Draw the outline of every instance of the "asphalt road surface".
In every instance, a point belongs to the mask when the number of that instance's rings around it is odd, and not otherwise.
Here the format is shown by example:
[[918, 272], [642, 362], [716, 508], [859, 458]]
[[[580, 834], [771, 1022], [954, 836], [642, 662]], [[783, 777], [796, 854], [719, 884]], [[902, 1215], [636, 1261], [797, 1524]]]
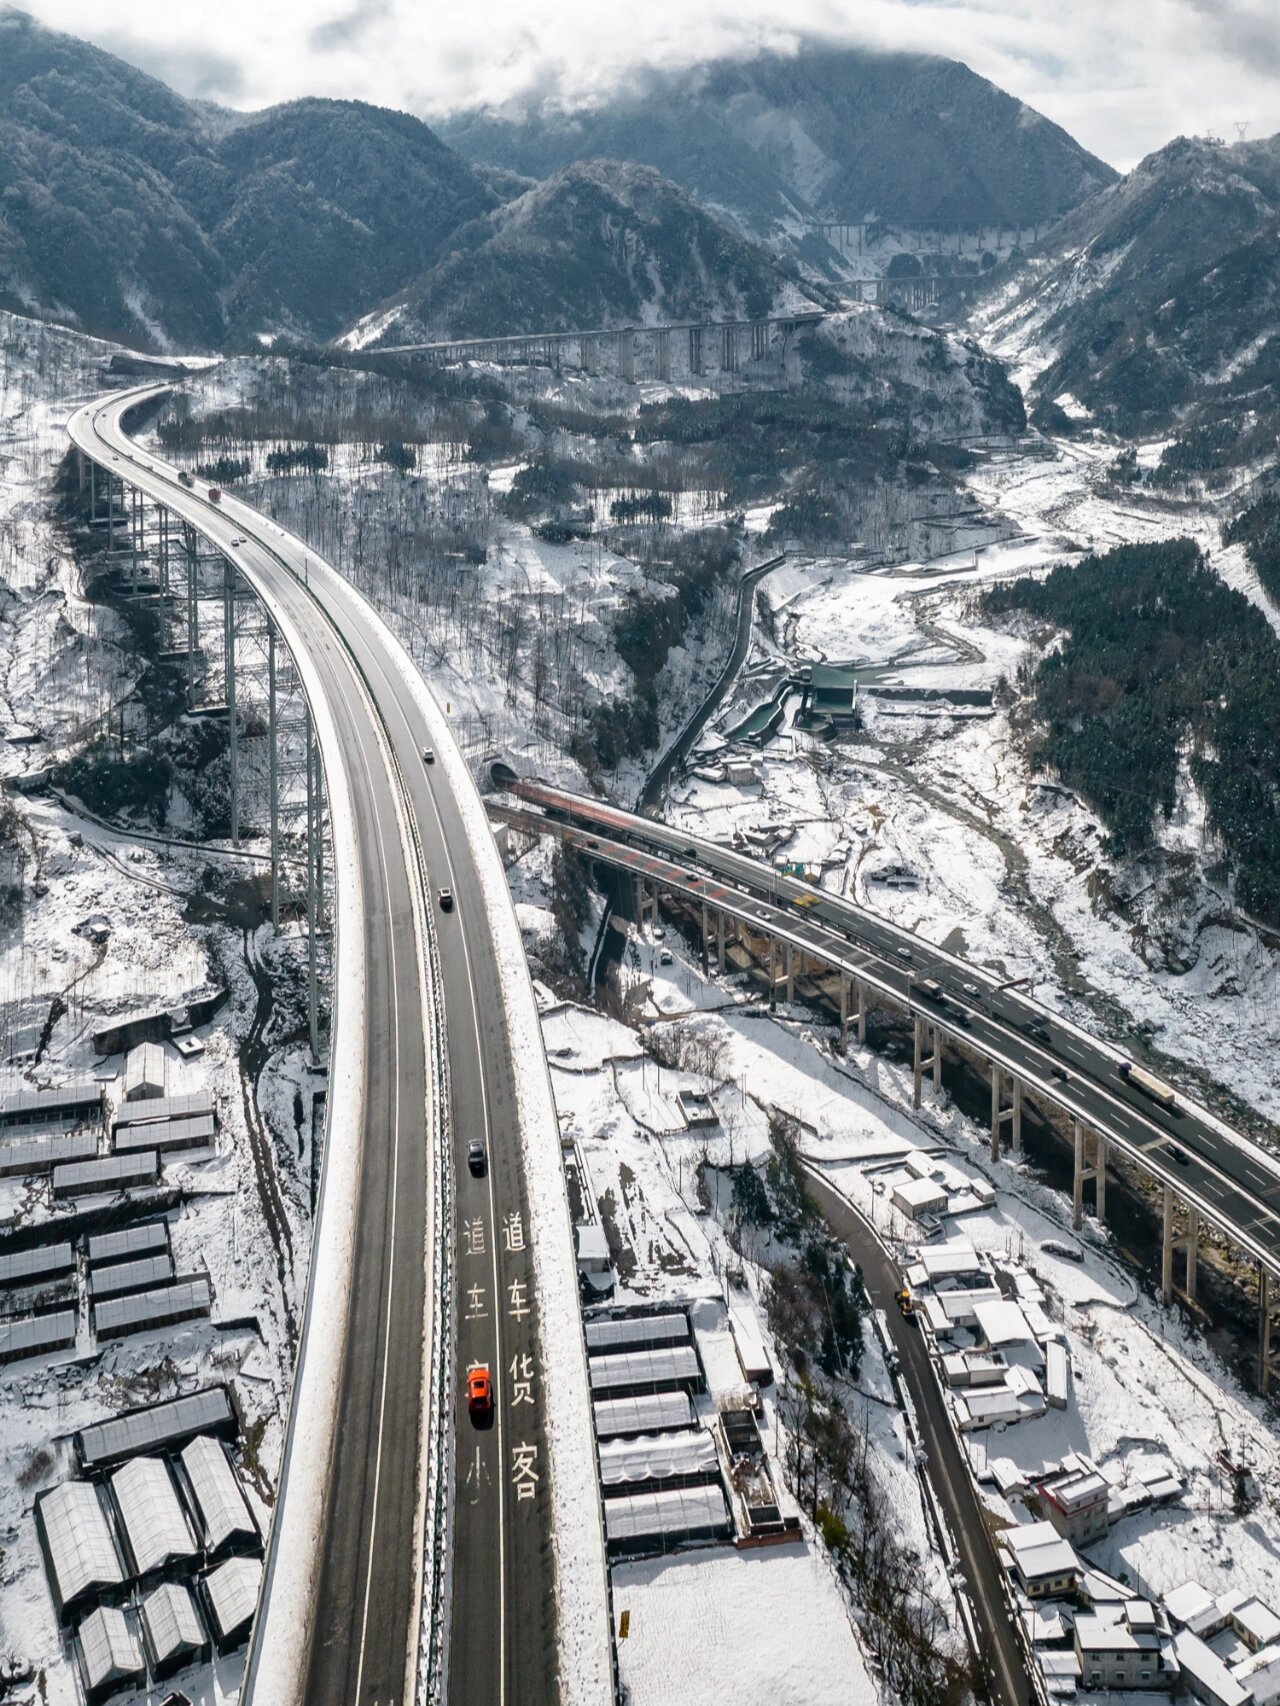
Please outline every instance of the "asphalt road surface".
[[714, 843], [623, 809], [525, 779], [512, 790], [542, 810], [562, 814], [552, 831], [571, 825], [570, 839], [591, 856], [733, 915], [862, 979], [1016, 1075], [1029, 1090], [1063, 1108], [1129, 1155], [1228, 1233], [1255, 1258], [1280, 1274], [1280, 1161], [1178, 1093], [1177, 1106], [1168, 1111], [1125, 1080], [1119, 1071], [1121, 1055], [990, 975], [866, 910]]
[[[343, 765], [353, 800], [362, 888], [366, 974], [365, 1115], [363, 1131], [327, 1133], [327, 1141], [360, 1144], [354, 1281], [346, 1330], [312, 1625], [307, 1632], [304, 1697], [310, 1706], [392, 1706], [411, 1699], [417, 1654], [420, 1572], [416, 1535], [423, 1495], [424, 1359], [436, 1309], [454, 1307], [457, 1340], [449, 1698], [457, 1706], [555, 1700], [554, 1613], [538, 1324], [532, 1309], [531, 1257], [511, 1054], [503, 1014], [503, 987], [486, 919], [481, 881], [444, 764], [426, 765], [422, 751], [434, 738], [412, 693], [393, 665], [379, 627], [351, 590], [324, 571], [307, 546], [229, 495], [217, 505], [131, 441], [120, 421], [142, 392], [93, 404], [72, 420], [72, 437], [93, 459], [190, 523], [293, 617], [337, 725], [337, 752], [324, 752], [325, 765]], [[432, 1030], [424, 990], [420, 907], [437, 933], [446, 1029], [453, 1155], [455, 1294], [450, 1300], [431, 1296], [427, 1242], [434, 1157], [428, 1125], [428, 1046]], [[474, 1361], [490, 1365], [497, 1400], [491, 1427], [473, 1427], [461, 1389], [465, 1370]], [[485, 1144], [486, 1170], [473, 1177], [466, 1152], [473, 1137]], [[451, 913], [439, 907], [442, 886], [456, 896]]]
[[921, 1328], [901, 1315], [895, 1301], [901, 1281], [895, 1265], [858, 1211], [813, 1167], [805, 1167], [810, 1189], [822, 1214], [862, 1270], [873, 1307], [883, 1310], [899, 1360], [899, 1373], [911, 1396], [926, 1457], [925, 1469], [955, 1541], [982, 1647], [984, 1679], [995, 1706], [1022, 1706], [1035, 1698], [1022, 1654], [1006, 1613], [1000, 1569], [988, 1532], [981, 1503], [949, 1419]]

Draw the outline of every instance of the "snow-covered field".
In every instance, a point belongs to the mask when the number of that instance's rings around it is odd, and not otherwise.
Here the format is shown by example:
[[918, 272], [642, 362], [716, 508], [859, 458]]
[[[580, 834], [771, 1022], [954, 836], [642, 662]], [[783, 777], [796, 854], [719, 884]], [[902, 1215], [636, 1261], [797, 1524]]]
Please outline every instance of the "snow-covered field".
[[[1025, 573], [1062, 559], [1064, 545], [1099, 547], [1189, 533], [1221, 574], [1276, 619], [1239, 547], [1221, 547], [1216, 514], [1206, 510], [1139, 508], [1100, 489], [1110, 447], [1063, 445], [1054, 459], [995, 456], [969, 476], [984, 503], [1016, 519], [1022, 534], [967, 561], [868, 572], [854, 559], [797, 560], [769, 578], [778, 643], [760, 639], [752, 666], [775, 669], [798, 660], [853, 662], [868, 685], [996, 690], [994, 706], [957, 706], [860, 695], [862, 729], [829, 746], [793, 728], [794, 695], [784, 725], [756, 761], [760, 785], [737, 787], [695, 774], [674, 790], [668, 815], [717, 837], [746, 829], [770, 831], [775, 855], [823, 865], [823, 882], [940, 943], [948, 942], [1014, 977], [1032, 977], [1038, 998], [1116, 1036], [1141, 1026], [1164, 1056], [1185, 1063], [1269, 1120], [1280, 1119], [1280, 1104], [1271, 1064], [1280, 1035], [1280, 962], [1275, 941], [1236, 910], [1229, 890], [1206, 880], [1201, 805], [1190, 783], [1163, 838], [1168, 860], [1120, 868], [1104, 853], [1102, 829], [1094, 815], [1067, 791], [1033, 778], [997, 691], [1033, 652], [1016, 626], [994, 630], [974, 610], [974, 590], [996, 577]], [[761, 693], [747, 680], [718, 726], [730, 726]], [[877, 875], [899, 865], [915, 880], [887, 886]]]
[[[220, 1129], [212, 1150], [169, 1155], [163, 1175], [176, 1273], [209, 1275], [214, 1297], [212, 1319], [94, 1345], [81, 1279], [77, 1347], [0, 1370], [0, 1658], [13, 1666], [15, 1698], [70, 1704], [80, 1696], [55, 1619], [31, 1513], [38, 1494], [74, 1471], [70, 1437], [76, 1429], [124, 1409], [224, 1380], [232, 1386], [244, 1425], [237, 1461], [264, 1531], [276, 1491], [298, 1312], [310, 1256], [313, 1091], [305, 1038], [305, 941], [291, 925], [277, 937], [246, 908], [223, 900], [226, 881], [259, 875], [263, 861], [183, 845], [152, 833], [118, 833], [50, 797], [13, 795], [25, 857], [25, 904], [0, 934], [0, 1034], [6, 1058], [48, 1029], [38, 1064], [0, 1067], [4, 1090], [100, 1077], [113, 1105], [123, 1094], [123, 1057], [95, 1055], [91, 1033], [112, 1018], [181, 1005], [194, 992], [226, 987], [227, 1005], [195, 1034], [204, 1051], [189, 1060], [164, 1043], [166, 1093], [205, 1092], [216, 1105]], [[111, 346], [0, 314], [0, 712], [4, 720], [0, 765], [6, 777], [40, 769], [94, 729], [95, 719], [132, 693], [137, 672], [123, 651], [118, 616], [84, 600], [69, 543], [53, 518], [52, 481], [66, 450], [65, 421], [78, 405], [106, 387]], [[27, 1229], [60, 1217], [46, 1180], [0, 1183], [0, 1222]], [[235, 1654], [180, 1681], [202, 1706], [235, 1699], [244, 1655]], [[82, 1199], [75, 1207], [112, 1208], [106, 1199]], [[188, 901], [203, 894], [195, 923]]]

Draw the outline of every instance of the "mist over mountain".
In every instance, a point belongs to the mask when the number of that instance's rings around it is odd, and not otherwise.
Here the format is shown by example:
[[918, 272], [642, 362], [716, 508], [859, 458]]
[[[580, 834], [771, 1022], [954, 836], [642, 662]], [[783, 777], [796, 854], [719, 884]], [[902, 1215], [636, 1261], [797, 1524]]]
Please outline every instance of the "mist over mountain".
[[1128, 176], [1066, 217], [1022, 270], [1003, 282], [1003, 295], [983, 311], [1001, 346], [1031, 351], [1042, 368], [1034, 387], [1041, 398], [1075, 400], [1100, 423], [1127, 432], [1159, 432], [1193, 423], [1233, 422], [1233, 432], [1280, 411], [1280, 341], [1276, 340], [1280, 273], [1280, 137], [1225, 146], [1181, 137], [1141, 162]]
[[570, 166], [457, 235], [451, 255], [410, 287], [382, 335], [393, 342], [411, 336], [483, 335], [688, 320], [760, 318], [777, 309], [834, 299], [800, 282], [794, 270], [717, 219], [653, 169], [607, 160]]
[[441, 135], [469, 159], [541, 178], [581, 159], [608, 157], [649, 165], [758, 238], [796, 241], [800, 221], [817, 216], [855, 221], [873, 215], [903, 221], [1032, 224], [1053, 220], [1117, 176], [1052, 122], [956, 62], [937, 57], [810, 45], [794, 55], [767, 54], [745, 61], [723, 60], [682, 72], [654, 72], [597, 105], [575, 108], [550, 103], [527, 111], [482, 109], [458, 115], [440, 125]]
[[148, 345], [206, 346], [272, 329], [329, 337], [372, 303], [440, 258], [453, 232], [498, 204], [496, 191], [418, 119], [355, 102], [304, 100], [248, 117], [188, 102], [110, 54], [38, 26], [20, 11], [0, 11], [0, 298], [10, 306], [70, 320], [90, 331]]

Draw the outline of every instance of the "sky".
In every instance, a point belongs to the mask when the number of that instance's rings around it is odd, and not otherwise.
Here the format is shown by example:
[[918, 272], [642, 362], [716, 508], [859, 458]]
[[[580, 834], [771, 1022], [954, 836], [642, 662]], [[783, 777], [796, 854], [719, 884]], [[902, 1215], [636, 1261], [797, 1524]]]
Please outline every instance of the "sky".
[[467, 106], [549, 97], [600, 98], [642, 64], [686, 65], [711, 57], [793, 46], [799, 35], [883, 48], [931, 51], [957, 58], [1059, 123], [1093, 151], [1123, 170], [1177, 134], [1270, 135], [1280, 131], [1280, 7], [1275, 0], [634, 0], [625, 7], [593, 0], [262, 0], [138, 0], [104, 8], [99, 0], [18, 0], [42, 22], [97, 42], [187, 94], [248, 110], [306, 94], [359, 98], [433, 118]]

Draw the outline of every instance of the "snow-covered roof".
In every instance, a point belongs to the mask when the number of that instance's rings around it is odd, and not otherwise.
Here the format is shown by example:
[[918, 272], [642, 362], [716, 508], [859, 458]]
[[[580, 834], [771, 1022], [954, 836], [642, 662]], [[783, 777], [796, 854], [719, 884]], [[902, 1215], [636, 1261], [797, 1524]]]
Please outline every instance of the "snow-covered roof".
[[94, 1323], [99, 1336], [122, 1335], [197, 1315], [207, 1315], [211, 1310], [212, 1296], [209, 1281], [205, 1276], [197, 1276], [136, 1294], [107, 1300], [94, 1306]]
[[948, 1195], [945, 1187], [928, 1178], [914, 1178], [895, 1185], [891, 1193], [891, 1198], [895, 1205], [907, 1212], [945, 1207]]
[[114, 1192], [131, 1186], [154, 1182], [158, 1176], [159, 1166], [157, 1155], [152, 1149], [129, 1155], [115, 1155], [56, 1166], [53, 1170], [52, 1187], [55, 1196], [74, 1195]]
[[38, 1246], [25, 1250], [0, 1254], [0, 1287], [13, 1287], [47, 1279], [69, 1271], [75, 1266], [75, 1259], [71, 1244], [66, 1241]]
[[165, 1220], [142, 1222], [119, 1231], [91, 1236], [88, 1243], [88, 1264], [92, 1267], [142, 1258], [169, 1249], [169, 1229]]
[[987, 1344], [996, 1348], [1011, 1344], [1034, 1343], [1034, 1336], [1020, 1305], [1014, 1301], [1002, 1301], [996, 1302], [977, 1302], [974, 1307], [975, 1318]]
[[1135, 1627], [1117, 1608], [1103, 1613], [1082, 1613], [1075, 1618], [1075, 1642], [1080, 1653], [1132, 1653], [1141, 1651], [1159, 1653], [1161, 1645], [1160, 1635], [1156, 1627]]
[[135, 1576], [143, 1576], [174, 1561], [196, 1557], [198, 1548], [177, 1494], [168, 1464], [161, 1458], [143, 1457], [129, 1460], [108, 1478]]
[[206, 1645], [207, 1636], [201, 1617], [188, 1587], [178, 1583], [162, 1583], [141, 1601], [141, 1618], [143, 1637], [152, 1666], [166, 1664], [179, 1655], [197, 1652]]
[[125, 1098], [130, 1101], [154, 1089], [158, 1093], [163, 1093], [166, 1087], [167, 1071], [166, 1059], [162, 1046], [153, 1042], [143, 1042], [134, 1047], [127, 1056], [125, 1075]]
[[1077, 1573], [1080, 1564], [1071, 1545], [1061, 1537], [1047, 1520], [1001, 1531], [999, 1539], [1012, 1555], [1023, 1578], [1029, 1581]]
[[96, 1692], [111, 1684], [123, 1684], [145, 1676], [145, 1660], [136, 1632], [124, 1612], [114, 1606], [96, 1608], [80, 1625], [76, 1639], [86, 1692]]
[[226, 1387], [220, 1385], [117, 1416], [84, 1428], [74, 1437], [78, 1454], [86, 1468], [100, 1467], [127, 1456], [139, 1455], [156, 1449], [175, 1446], [198, 1433], [234, 1429], [235, 1416]]
[[163, 1284], [173, 1277], [172, 1257], [166, 1252], [149, 1254], [136, 1259], [98, 1267], [90, 1271], [86, 1289], [93, 1300], [144, 1289]]
[[250, 1622], [255, 1611], [262, 1577], [262, 1565], [259, 1560], [242, 1557], [233, 1557], [203, 1578], [203, 1585], [215, 1636], [220, 1643], [230, 1640]]
[[181, 1462], [190, 1485], [206, 1551], [215, 1554], [237, 1539], [257, 1542], [258, 1530], [239, 1480], [223, 1445], [215, 1439], [203, 1435], [191, 1440], [181, 1453]]
[[587, 1320], [583, 1329], [588, 1354], [615, 1348], [620, 1349], [638, 1345], [650, 1346], [687, 1341], [690, 1337], [689, 1321], [684, 1311], [667, 1311], [655, 1314], [623, 1318], [608, 1315]]
[[1266, 1604], [1255, 1598], [1234, 1609], [1231, 1619], [1253, 1648], [1260, 1648], [1280, 1639], [1280, 1617]]
[[1193, 1691], [1200, 1699], [1211, 1702], [1216, 1706], [1250, 1706], [1252, 1697], [1248, 1689], [1235, 1679], [1228, 1668], [1197, 1635], [1184, 1628], [1173, 1637], [1173, 1650], [1181, 1671], [1192, 1680]]
[[930, 1281], [935, 1282], [939, 1279], [968, 1273], [982, 1273], [985, 1281], [989, 1281], [984, 1265], [970, 1244], [955, 1244], [936, 1247], [920, 1252], [918, 1260]]
[[599, 1445], [600, 1482], [606, 1487], [635, 1483], [658, 1482], [674, 1477], [717, 1474], [718, 1462], [714, 1439], [707, 1429], [693, 1429], [679, 1432], [617, 1439], [603, 1442]]
[[1177, 1623], [1188, 1626], [1215, 1617], [1218, 1612], [1217, 1601], [1199, 1582], [1187, 1581], [1162, 1597], [1164, 1605], [1171, 1619]]
[[599, 1439], [687, 1426], [693, 1419], [692, 1401], [683, 1390], [600, 1401], [594, 1405], [595, 1428]]
[[84, 1481], [68, 1481], [42, 1495], [36, 1502], [35, 1517], [50, 1575], [50, 1587], [59, 1612], [88, 1591], [120, 1585], [126, 1580], [125, 1567], [97, 1487]]
[[76, 1334], [76, 1312], [72, 1310], [61, 1310], [45, 1315], [0, 1323], [0, 1364], [52, 1350], [74, 1345]]
[[98, 1155], [99, 1134], [93, 1130], [41, 1136], [26, 1137], [21, 1141], [0, 1141], [0, 1177], [9, 1177], [51, 1171], [60, 1166], [93, 1159]]
[[589, 1356], [588, 1366], [591, 1389], [595, 1392], [609, 1392], [630, 1387], [659, 1386], [702, 1379], [694, 1347], [690, 1345], [674, 1345], [669, 1347], [604, 1356]]
[[729, 1518], [722, 1491], [719, 1484], [624, 1495], [603, 1500], [607, 1542], [612, 1546], [650, 1539], [677, 1538], [685, 1534], [697, 1535], [728, 1530]]

